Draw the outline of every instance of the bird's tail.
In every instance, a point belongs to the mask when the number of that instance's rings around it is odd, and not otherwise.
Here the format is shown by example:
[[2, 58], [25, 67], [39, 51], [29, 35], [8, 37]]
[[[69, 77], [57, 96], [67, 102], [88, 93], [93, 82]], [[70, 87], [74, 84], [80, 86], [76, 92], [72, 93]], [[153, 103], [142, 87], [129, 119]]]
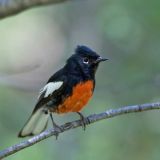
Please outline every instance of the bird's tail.
[[45, 129], [47, 126], [49, 114], [44, 112], [44, 109], [43, 108], [39, 108], [39, 109], [32, 113], [31, 117], [29, 119], [21, 130], [18, 135], [18, 137], [23, 137], [35, 135], [40, 133], [45, 130]]

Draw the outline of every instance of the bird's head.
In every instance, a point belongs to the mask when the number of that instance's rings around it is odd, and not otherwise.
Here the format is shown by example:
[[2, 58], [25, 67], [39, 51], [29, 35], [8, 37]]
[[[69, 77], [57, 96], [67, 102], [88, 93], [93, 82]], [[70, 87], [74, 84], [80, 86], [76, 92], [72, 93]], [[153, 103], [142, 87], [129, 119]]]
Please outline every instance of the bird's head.
[[97, 68], [100, 62], [108, 60], [109, 59], [103, 58], [94, 51], [86, 46], [77, 46], [77, 48], [75, 50], [75, 54], [74, 54], [67, 60], [67, 64], [76, 72], [82, 73], [84, 75], [89, 77], [90, 78], [95, 75]]

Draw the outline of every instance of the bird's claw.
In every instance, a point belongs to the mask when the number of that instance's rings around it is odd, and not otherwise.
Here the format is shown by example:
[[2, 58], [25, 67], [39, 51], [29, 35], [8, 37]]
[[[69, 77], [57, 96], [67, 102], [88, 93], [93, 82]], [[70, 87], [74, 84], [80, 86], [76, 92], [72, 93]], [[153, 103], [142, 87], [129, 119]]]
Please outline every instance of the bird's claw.
[[63, 132], [65, 130], [60, 126], [56, 125], [54, 128], [55, 132], [56, 140], [58, 139], [59, 133]]
[[85, 132], [86, 129], [86, 124], [85, 117], [79, 112], [77, 112], [80, 117], [82, 128]]

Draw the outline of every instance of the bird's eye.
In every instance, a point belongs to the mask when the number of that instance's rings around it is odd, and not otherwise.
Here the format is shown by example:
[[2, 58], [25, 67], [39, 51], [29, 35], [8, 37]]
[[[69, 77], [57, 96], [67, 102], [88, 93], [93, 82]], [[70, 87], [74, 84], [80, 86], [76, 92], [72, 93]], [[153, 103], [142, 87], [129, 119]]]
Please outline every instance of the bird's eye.
[[85, 57], [83, 59], [83, 63], [88, 64], [89, 62], [89, 58]]

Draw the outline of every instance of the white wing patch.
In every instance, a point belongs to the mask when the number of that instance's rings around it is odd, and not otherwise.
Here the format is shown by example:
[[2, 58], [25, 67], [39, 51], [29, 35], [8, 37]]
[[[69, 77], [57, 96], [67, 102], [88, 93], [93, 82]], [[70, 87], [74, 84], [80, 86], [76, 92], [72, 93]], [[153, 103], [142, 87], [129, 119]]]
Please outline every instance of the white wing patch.
[[57, 90], [62, 86], [63, 82], [61, 81], [57, 82], [51, 82], [45, 85], [44, 88], [43, 87], [40, 91], [40, 95], [39, 93], [38, 99], [41, 95], [41, 94], [45, 92], [44, 98], [45, 97], [47, 97], [51, 94], [56, 90]]

